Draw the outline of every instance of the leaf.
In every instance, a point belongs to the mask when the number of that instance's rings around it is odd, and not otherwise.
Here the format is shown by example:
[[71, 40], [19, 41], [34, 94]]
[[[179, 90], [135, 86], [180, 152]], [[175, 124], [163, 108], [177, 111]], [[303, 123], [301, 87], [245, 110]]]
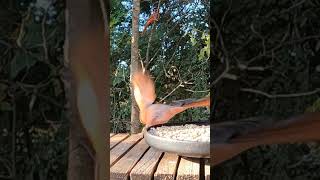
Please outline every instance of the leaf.
[[192, 46], [195, 46], [197, 42], [193, 35], [189, 35], [190, 37], [190, 39]]
[[23, 70], [26, 68], [29, 68], [33, 66], [37, 61], [37, 59], [28, 54], [27, 53], [27, 52], [20, 50], [18, 50], [16, 54], [10, 63], [10, 77], [13, 79]]
[[306, 112], [316, 112], [320, 111], [320, 99], [317, 99], [313, 104], [306, 109]]
[[210, 37], [207, 33], [203, 33], [201, 39], [205, 40], [205, 45], [206, 43], [205, 47], [203, 47], [200, 51], [200, 53], [198, 57], [201, 61], [202, 60], [206, 59], [210, 57]]

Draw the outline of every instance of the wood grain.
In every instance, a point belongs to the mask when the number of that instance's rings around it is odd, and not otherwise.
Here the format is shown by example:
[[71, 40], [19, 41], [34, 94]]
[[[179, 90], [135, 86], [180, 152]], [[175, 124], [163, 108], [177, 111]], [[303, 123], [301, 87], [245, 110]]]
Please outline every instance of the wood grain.
[[161, 159], [154, 175], [154, 180], [174, 180], [175, 175], [176, 173], [176, 169], [178, 164], [179, 156], [175, 155], [177, 154], [169, 153], [165, 153], [162, 159]]
[[129, 136], [129, 134], [125, 133], [127, 134], [117, 134], [112, 137], [111, 136], [110, 143], [110, 149], [111, 149], [121, 142], [123, 140]]
[[153, 148], [150, 148], [142, 158], [131, 171], [130, 176], [131, 180], [151, 180], [155, 171], [160, 158], [161, 158], [162, 152]]
[[126, 139], [113, 148], [110, 152], [110, 166], [111, 166], [118, 160], [133, 146], [141, 139], [142, 139], [142, 135], [141, 133], [139, 134], [135, 134], [130, 136]]
[[115, 164], [111, 167], [110, 172], [110, 179], [113, 180], [126, 180], [129, 178], [129, 174], [132, 169], [136, 164], [149, 147], [146, 143], [144, 139], [137, 144], [126, 154]]
[[182, 158], [181, 159], [178, 168], [177, 172], [177, 176], [176, 179], [179, 180], [199, 180], [200, 176], [199, 174], [200, 172], [200, 159], [192, 159], [192, 161], [188, 159]]

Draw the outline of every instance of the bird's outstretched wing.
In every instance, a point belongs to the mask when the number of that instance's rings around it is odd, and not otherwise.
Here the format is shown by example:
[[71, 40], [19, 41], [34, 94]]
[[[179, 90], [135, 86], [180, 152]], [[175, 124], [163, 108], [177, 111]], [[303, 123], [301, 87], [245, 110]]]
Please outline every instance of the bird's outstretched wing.
[[153, 81], [150, 77], [150, 75], [146, 72], [139, 71], [139, 72], [134, 73], [132, 77], [132, 83], [134, 92], [134, 96], [136, 101], [138, 105], [140, 110], [145, 108], [149, 105], [150, 105], [154, 102], [156, 98], [154, 82]]

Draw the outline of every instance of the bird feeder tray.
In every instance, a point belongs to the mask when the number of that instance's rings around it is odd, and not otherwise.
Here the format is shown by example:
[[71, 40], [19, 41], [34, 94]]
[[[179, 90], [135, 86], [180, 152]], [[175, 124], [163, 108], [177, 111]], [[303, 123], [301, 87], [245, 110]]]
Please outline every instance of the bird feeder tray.
[[173, 153], [177, 154], [181, 156], [195, 158], [210, 158], [210, 140], [206, 141], [199, 141], [187, 139], [179, 140], [174, 138], [168, 137], [163, 137], [156, 135], [151, 131], [155, 129], [155, 128], [162, 127], [179, 126], [190, 125], [192, 124], [202, 126], [200, 125], [210, 126], [209, 122], [192, 122], [188, 123], [174, 123], [162, 125], [157, 125], [146, 128], [143, 133], [144, 135], [145, 141], [152, 147], [161, 151]]

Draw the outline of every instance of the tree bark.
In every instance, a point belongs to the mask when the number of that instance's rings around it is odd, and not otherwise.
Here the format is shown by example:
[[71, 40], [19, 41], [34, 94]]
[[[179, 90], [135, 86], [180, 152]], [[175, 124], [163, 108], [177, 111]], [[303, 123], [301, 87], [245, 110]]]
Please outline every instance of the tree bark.
[[[109, 85], [108, 86], [109, 74], [108, 63], [109, 53], [108, 42], [109, 44], [108, 30], [105, 21], [106, 19], [102, 12], [101, 1], [97, 0], [67, 0], [66, 21], [65, 63], [64, 80], [66, 94], [68, 99], [69, 117], [70, 118], [69, 143], [68, 174], [68, 180], [79, 180], [108, 179], [109, 175], [107, 149], [109, 141], [108, 119]], [[91, 91], [80, 91], [84, 87]], [[85, 94], [81, 94], [81, 92], [89, 92]], [[96, 132], [93, 136], [92, 132]], [[88, 128], [88, 121], [90, 126]]]
[[[132, 74], [137, 71], [141, 70], [141, 67], [139, 61], [139, 44], [138, 46], [139, 38], [139, 24], [140, 4], [140, 0], [133, 0], [133, 6], [132, 25], [132, 29], [131, 50], [131, 60], [130, 75], [130, 79], [132, 78]], [[132, 83], [130, 87], [131, 93], [131, 98], [132, 102], [131, 109], [131, 133], [136, 134], [134, 133], [139, 133], [140, 131], [141, 124], [139, 118], [139, 109], [135, 100], [133, 92]]]

